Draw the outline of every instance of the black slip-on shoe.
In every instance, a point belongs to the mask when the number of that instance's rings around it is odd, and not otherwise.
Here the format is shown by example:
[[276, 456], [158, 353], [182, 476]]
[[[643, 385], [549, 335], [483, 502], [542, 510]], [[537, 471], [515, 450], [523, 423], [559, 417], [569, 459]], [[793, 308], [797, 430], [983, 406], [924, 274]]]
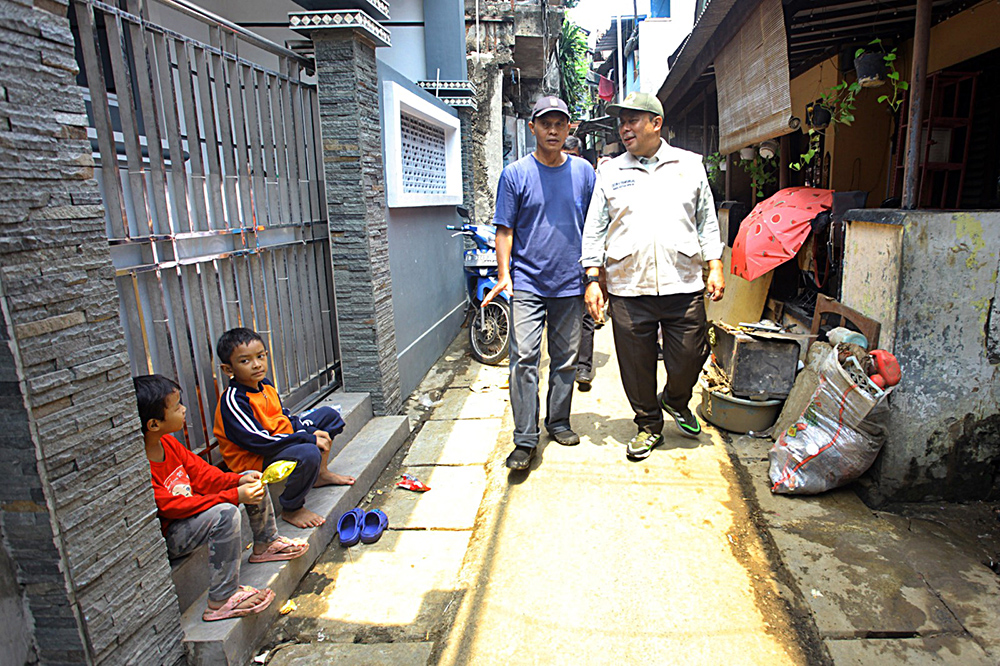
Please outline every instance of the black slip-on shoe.
[[512, 470], [523, 470], [528, 469], [534, 454], [534, 448], [522, 446], [516, 446], [514, 450], [509, 454], [506, 460], [506, 467]]
[[580, 443], [580, 436], [573, 431], [569, 429], [551, 433], [550, 436], [558, 443], [565, 446], [572, 446]]

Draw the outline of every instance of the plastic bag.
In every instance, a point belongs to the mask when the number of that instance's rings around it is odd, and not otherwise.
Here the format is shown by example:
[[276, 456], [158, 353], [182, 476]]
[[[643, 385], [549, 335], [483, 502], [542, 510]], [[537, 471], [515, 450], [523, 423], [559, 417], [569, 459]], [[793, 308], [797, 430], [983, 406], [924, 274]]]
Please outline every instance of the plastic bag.
[[863, 474], [873, 463], [885, 439], [884, 419], [888, 412], [886, 399], [891, 389], [881, 393], [876, 387], [857, 384], [838, 362], [838, 354], [836, 349], [820, 363], [819, 385], [805, 410], [793, 424], [781, 433], [769, 453], [771, 492], [782, 494], [815, 494], [841, 486]]
[[265, 469], [260, 480], [264, 484], [268, 484], [277, 483], [287, 478], [298, 464], [294, 461], [280, 460], [274, 462]]

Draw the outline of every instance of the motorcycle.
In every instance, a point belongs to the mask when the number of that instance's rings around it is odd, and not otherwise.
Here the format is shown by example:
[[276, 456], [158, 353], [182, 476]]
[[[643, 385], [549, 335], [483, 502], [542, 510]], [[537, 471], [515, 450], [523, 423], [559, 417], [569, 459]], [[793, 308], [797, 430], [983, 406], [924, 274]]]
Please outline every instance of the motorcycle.
[[503, 291], [485, 307], [481, 307], [483, 299], [497, 283], [498, 273], [495, 245], [495, 232], [490, 226], [470, 224], [468, 210], [458, 206], [457, 213], [466, 221], [460, 226], [447, 225], [447, 229], [457, 232], [451, 236], [461, 235], [470, 239], [475, 246], [464, 250], [464, 269], [468, 303], [467, 318], [471, 353], [476, 360], [483, 364], [497, 365], [508, 356], [509, 350], [511, 321], [509, 295]]

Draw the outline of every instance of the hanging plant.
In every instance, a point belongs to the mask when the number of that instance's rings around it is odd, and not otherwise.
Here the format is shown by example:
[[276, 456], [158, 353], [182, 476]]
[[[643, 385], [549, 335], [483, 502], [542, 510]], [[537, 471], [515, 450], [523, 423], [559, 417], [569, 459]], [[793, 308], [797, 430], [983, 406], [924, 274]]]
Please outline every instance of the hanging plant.
[[[892, 95], [885, 94], [878, 97], [877, 102], [886, 103], [893, 113], [897, 113], [909, 87], [908, 82], [902, 79], [895, 65], [897, 58], [897, 48], [894, 47], [891, 51], [885, 52], [881, 39], [877, 38], [870, 41], [869, 46], [879, 46], [886, 72], [885, 77], [892, 89]], [[859, 48], [859, 52], [864, 50]]]
[[756, 197], [760, 198], [764, 198], [764, 186], [775, 183], [776, 181], [776, 174], [774, 170], [775, 162], [775, 158], [763, 158], [757, 153], [752, 160], [740, 159], [740, 166], [751, 177], [751, 188]]

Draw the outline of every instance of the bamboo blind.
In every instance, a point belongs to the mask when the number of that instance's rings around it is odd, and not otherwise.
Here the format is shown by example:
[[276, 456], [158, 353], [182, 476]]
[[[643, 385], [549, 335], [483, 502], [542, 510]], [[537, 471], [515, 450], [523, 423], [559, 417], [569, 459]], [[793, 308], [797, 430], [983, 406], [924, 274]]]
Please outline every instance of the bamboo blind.
[[789, 121], [792, 116], [786, 34], [781, 0], [764, 0], [750, 16], [730, 43], [725, 46], [715, 60], [719, 111], [720, 151], [723, 155], [789, 132]]

